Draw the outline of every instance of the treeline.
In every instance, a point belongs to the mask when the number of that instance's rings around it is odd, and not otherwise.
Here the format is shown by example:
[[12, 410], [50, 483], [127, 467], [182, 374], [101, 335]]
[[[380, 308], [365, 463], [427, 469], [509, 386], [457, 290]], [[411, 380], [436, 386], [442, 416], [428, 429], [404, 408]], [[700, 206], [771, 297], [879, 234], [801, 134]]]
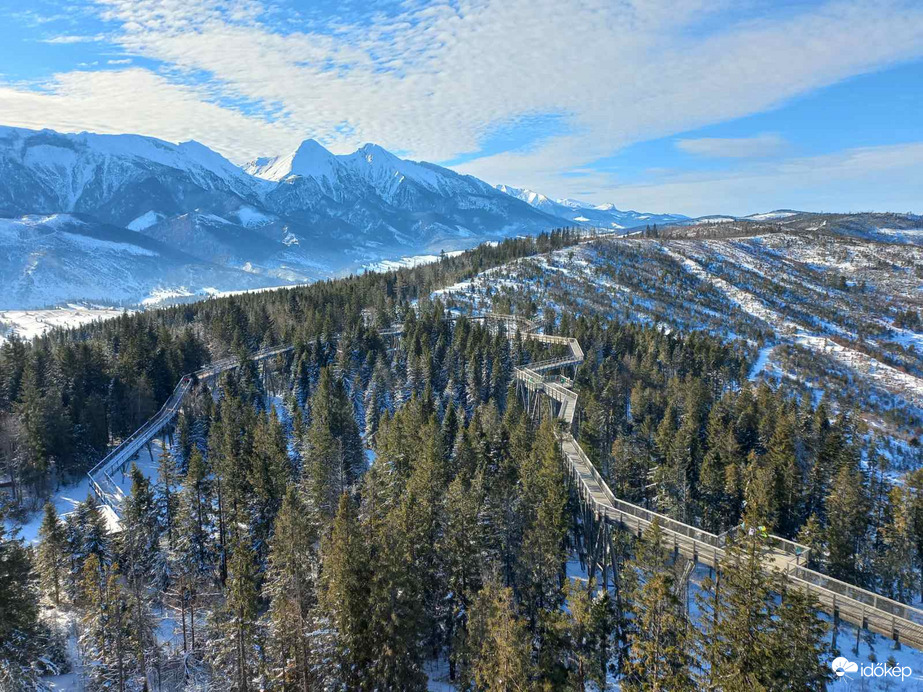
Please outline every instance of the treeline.
[[565, 228], [534, 237], [510, 239], [496, 245], [484, 245], [463, 254], [428, 265], [384, 274], [373, 273], [278, 291], [247, 294], [133, 314], [71, 330], [56, 330], [30, 343], [8, 339], [0, 348], [0, 477], [8, 476], [18, 502], [46, 496], [54, 480], [68, 479], [87, 470], [104, 454], [109, 444], [127, 436], [162, 405], [181, 376], [220, 356], [243, 354], [270, 345], [325, 338], [357, 327], [365, 309], [373, 309], [384, 323], [401, 318], [412, 301], [424, 301], [434, 288], [459, 280], [515, 258], [558, 249], [579, 241], [579, 233]]
[[[612, 592], [565, 577], [574, 516], [551, 420], [535, 427], [512, 390], [514, 365], [547, 356], [540, 345], [492, 333], [477, 322], [446, 322], [438, 304], [407, 316], [397, 346], [360, 324], [340, 336], [300, 341], [289, 362], [278, 364], [285, 378], [261, 377], [252, 364], [223, 379], [218, 402], [202, 387], [181, 412], [173, 452], [164, 454], [156, 481], [134, 470], [121, 534], [107, 534], [99, 506], [91, 499], [62, 521], [48, 508], [37, 560], [45, 597], [77, 612], [91, 689], [131, 689], [148, 680], [235, 690], [425, 690], [427, 664], [442, 660], [453, 683], [461, 690], [585, 690], [619, 678], [625, 689], [734, 689], [721, 680], [756, 681], [767, 689], [822, 689], [827, 673], [822, 625], [799, 593], [775, 597], [782, 585], [759, 570], [760, 546], [756, 539], [729, 558], [721, 592], [702, 591], [716, 615], [705, 623], [688, 616], [688, 573], [680, 563], [668, 569], [656, 535], [640, 549], [625, 539]], [[621, 375], [628, 392], [640, 386], [653, 401], [677, 395], [668, 383], [677, 376], [707, 380], [716, 394], [734, 387], [745, 368], [737, 352], [699, 335], [684, 339], [649, 328], [571, 320], [555, 321], [546, 327], [576, 334], [591, 347], [579, 386], [588, 388], [604, 363], [635, 363]], [[155, 611], [173, 611], [183, 634], [181, 656], [169, 656], [156, 637]], [[743, 670], [755, 626], [761, 626], [760, 650], [787, 655]], [[285, 395], [284, 416], [268, 405], [264, 383], [276, 381]], [[733, 574], [761, 588], [735, 591]], [[363, 451], [363, 433], [376, 452], [370, 465]], [[631, 421], [645, 408], [632, 402]], [[593, 428], [588, 410], [582, 430]], [[781, 669], [795, 660], [799, 670]]]

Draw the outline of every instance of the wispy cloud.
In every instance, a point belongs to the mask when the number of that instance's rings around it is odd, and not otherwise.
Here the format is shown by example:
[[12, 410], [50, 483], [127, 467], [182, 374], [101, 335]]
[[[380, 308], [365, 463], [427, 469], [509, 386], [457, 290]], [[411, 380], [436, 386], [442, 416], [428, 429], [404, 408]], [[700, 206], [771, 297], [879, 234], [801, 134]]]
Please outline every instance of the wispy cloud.
[[63, 34], [41, 39], [38, 42], [49, 44], [74, 44], [99, 42], [105, 40], [104, 34], [88, 35]]
[[777, 134], [768, 133], [746, 138], [710, 138], [678, 139], [675, 146], [682, 151], [695, 155], [720, 158], [756, 158], [770, 156], [783, 150], [786, 144], [785, 139]]

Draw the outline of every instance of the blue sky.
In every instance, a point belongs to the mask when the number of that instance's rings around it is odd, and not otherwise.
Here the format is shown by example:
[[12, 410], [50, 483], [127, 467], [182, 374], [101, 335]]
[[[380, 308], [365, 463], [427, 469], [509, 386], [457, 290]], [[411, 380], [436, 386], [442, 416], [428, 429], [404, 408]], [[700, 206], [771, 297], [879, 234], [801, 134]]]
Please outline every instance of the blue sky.
[[836, 0], [824, 3], [792, 0], [453, 0], [445, 2], [342, 0], [129, 0], [0, 2], [0, 124], [68, 131], [135, 132], [177, 141], [196, 138], [239, 164], [258, 155], [286, 153], [311, 136], [339, 154], [372, 140], [402, 155], [441, 163], [492, 182], [527, 187], [549, 195], [654, 211], [743, 214], [783, 207], [828, 210], [884, 209], [923, 212], [923, 4], [915, 0]]

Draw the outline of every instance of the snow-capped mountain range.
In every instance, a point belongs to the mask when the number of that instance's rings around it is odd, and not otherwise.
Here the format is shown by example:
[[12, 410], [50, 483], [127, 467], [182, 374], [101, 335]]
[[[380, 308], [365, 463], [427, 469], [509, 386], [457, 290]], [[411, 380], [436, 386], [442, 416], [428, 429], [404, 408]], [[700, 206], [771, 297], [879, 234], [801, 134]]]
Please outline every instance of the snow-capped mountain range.
[[621, 228], [680, 219], [671, 215], [649, 215], [558, 200], [504, 186], [496, 188], [476, 178], [429, 163], [404, 160], [371, 143], [349, 155], [334, 155], [314, 140], [307, 140], [287, 156], [256, 159], [240, 168], [197, 141], [175, 144], [139, 135], [65, 134], [0, 126], [0, 234], [4, 243], [0, 278], [13, 289], [0, 298], [0, 308], [37, 307], [65, 299], [105, 299], [140, 302], [154, 294], [195, 294], [308, 281], [352, 270], [381, 259], [464, 248], [485, 240], [576, 224]]
[[496, 186], [497, 190], [521, 200], [544, 212], [577, 224], [614, 229], [627, 229], [641, 226], [670, 224], [685, 221], [688, 217], [675, 214], [643, 213], [631, 210], [620, 210], [612, 203], [596, 205], [571, 199], [561, 199], [553, 200], [535, 191], [500, 184]]

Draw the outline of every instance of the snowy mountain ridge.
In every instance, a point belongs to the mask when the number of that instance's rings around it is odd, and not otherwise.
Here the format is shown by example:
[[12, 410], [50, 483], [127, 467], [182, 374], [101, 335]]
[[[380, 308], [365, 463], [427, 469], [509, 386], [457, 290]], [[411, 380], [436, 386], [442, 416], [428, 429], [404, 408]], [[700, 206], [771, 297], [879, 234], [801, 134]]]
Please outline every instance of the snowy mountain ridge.
[[[568, 224], [566, 220], [545, 213], [500, 192], [481, 181], [432, 164], [404, 160], [371, 143], [346, 156], [334, 156], [314, 140], [307, 140], [288, 156], [258, 159], [241, 168], [198, 142], [173, 143], [138, 135], [66, 134], [0, 126], [0, 218], [20, 219], [26, 228], [30, 214], [47, 219], [57, 214], [79, 215], [92, 225], [118, 229], [158, 242], [192, 260], [258, 277], [258, 285], [306, 282], [358, 269], [370, 262], [416, 254], [455, 250], [516, 234], [533, 233]], [[156, 264], [145, 268], [142, 285], [158, 285], [160, 294], [200, 292], [204, 285], [164, 286]], [[62, 264], [67, 258], [54, 255], [67, 245], [59, 240], [46, 246], [33, 274], [38, 278], [52, 259]], [[24, 302], [10, 307], [40, 307], [51, 293], [25, 290], [16, 293]], [[11, 255], [3, 280], [18, 282], [28, 258]], [[96, 295], [93, 281], [60, 285], [69, 300], [82, 298], [83, 288]], [[91, 278], [91, 270], [66, 273], [73, 280]], [[78, 254], [87, 269], [95, 266], [89, 256]], [[150, 298], [146, 289], [133, 297], [139, 301]], [[16, 244], [12, 253], [26, 252], [25, 246]], [[252, 287], [250, 278], [240, 288]]]
[[641, 226], [670, 224], [685, 221], [688, 217], [676, 214], [645, 213], [632, 210], [619, 210], [614, 203], [605, 203], [597, 205], [568, 198], [553, 200], [542, 194], [528, 189], [504, 185], [496, 185], [496, 189], [547, 213], [559, 217], [567, 219], [573, 223], [615, 229], [627, 229]]

